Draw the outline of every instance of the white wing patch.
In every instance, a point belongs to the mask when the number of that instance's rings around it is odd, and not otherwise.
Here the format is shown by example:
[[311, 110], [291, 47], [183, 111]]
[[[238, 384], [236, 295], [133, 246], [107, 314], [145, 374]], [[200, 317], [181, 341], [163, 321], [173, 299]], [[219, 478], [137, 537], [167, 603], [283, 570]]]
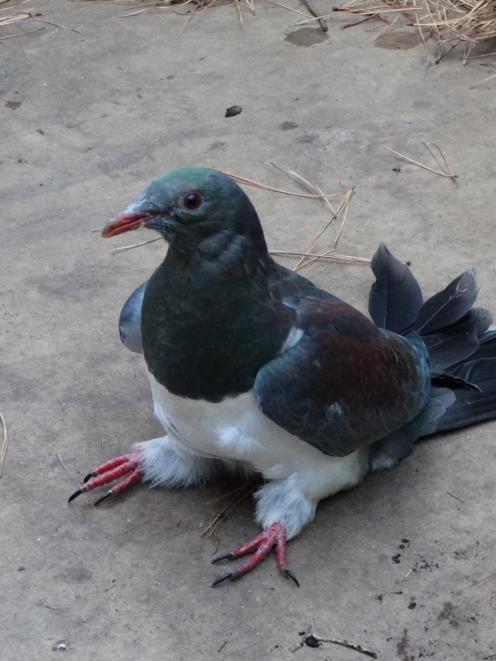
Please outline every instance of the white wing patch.
[[288, 335], [279, 352], [280, 354], [293, 347], [300, 341], [304, 334], [304, 332], [301, 328], [292, 327]]

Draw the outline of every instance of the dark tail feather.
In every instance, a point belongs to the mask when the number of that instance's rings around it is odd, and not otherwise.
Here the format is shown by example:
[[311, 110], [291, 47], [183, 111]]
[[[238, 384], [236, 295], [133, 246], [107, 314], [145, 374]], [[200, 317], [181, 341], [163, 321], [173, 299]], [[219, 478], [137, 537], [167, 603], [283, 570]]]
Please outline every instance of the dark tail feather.
[[[422, 338], [427, 345], [433, 370], [445, 370], [469, 358], [479, 350], [484, 333], [491, 323], [491, 318], [488, 312], [481, 308], [473, 308], [457, 322], [435, 333], [427, 334], [422, 334]], [[494, 348], [491, 355], [496, 355], [496, 348]]]
[[478, 293], [474, 270], [468, 270], [450, 283], [446, 288], [423, 303], [421, 289], [407, 265], [401, 262], [391, 254], [385, 245], [381, 244], [372, 259], [371, 266], [377, 280], [371, 287], [369, 299], [369, 313], [377, 326], [405, 335], [415, 333], [421, 335], [428, 348], [432, 367], [434, 371], [446, 370], [471, 357], [477, 358], [496, 356], [496, 331], [486, 332], [492, 321], [490, 313], [482, 308], [472, 308]]
[[481, 336], [479, 341], [479, 345], [476, 351], [469, 357], [473, 360], [484, 358], [488, 358], [496, 356], [496, 331], [489, 330]]
[[478, 393], [465, 390], [459, 390], [454, 392], [455, 396], [455, 402], [449, 406], [441, 417], [436, 422], [436, 433], [449, 431], [473, 425], [496, 418], [496, 394], [490, 393]]
[[[474, 358], [478, 353], [479, 349], [467, 360], [463, 360], [443, 373], [439, 379], [433, 372], [432, 381], [433, 385], [445, 385], [454, 394], [454, 400], [446, 409], [436, 421], [435, 432], [443, 432], [473, 425], [488, 420], [496, 418], [496, 341], [483, 342], [486, 336], [482, 335], [480, 348], [484, 348], [485, 357]], [[492, 352], [490, 357], [486, 357], [490, 348]], [[492, 334], [491, 330], [486, 335]], [[433, 391], [437, 390], [434, 386]]]
[[476, 299], [478, 292], [474, 270], [467, 270], [450, 283], [446, 288], [426, 301], [419, 312], [415, 324], [415, 331], [422, 335], [437, 332], [461, 320], [471, 309]]
[[431, 385], [434, 387], [442, 387], [452, 389], [462, 389], [482, 392], [482, 389], [477, 385], [461, 377], [458, 377], [450, 373], [444, 372], [431, 372]]
[[369, 298], [369, 314], [377, 326], [388, 329], [401, 334], [412, 328], [422, 307], [422, 293], [419, 285], [407, 265], [395, 258], [382, 242], [372, 259], [371, 266], [377, 281], [371, 287]]
[[450, 375], [462, 380], [466, 383], [476, 384], [481, 391], [488, 394], [496, 394], [496, 351], [492, 357], [488, 357], [473, 359], [463, 362], [456, 366], [451, 370]]
[[[490, 313], [482, 308], [472, 308], [478, 293], [474, 270], [467, 270], [449, 284], [444, 290], [433, 296], [422, 305], [422, 295], [415, 279], [407, 267], [392, 256], [385, 246], [381, 245], [371, 261], [376, 280], [370, 292], [369, 311], [376, 325], [406, 335], [413, 334], [420, 335], [428, 348], [432, 371], [433, 398], [438, 397], [447, 404], [434, 415], [429, 416], [431, 426], [422, 430], [421, 436], [472, 425], [496, 417], [496, 331], [489, 328], [492, 321]], [[446, 397], [451, 392], [449, 403]]]

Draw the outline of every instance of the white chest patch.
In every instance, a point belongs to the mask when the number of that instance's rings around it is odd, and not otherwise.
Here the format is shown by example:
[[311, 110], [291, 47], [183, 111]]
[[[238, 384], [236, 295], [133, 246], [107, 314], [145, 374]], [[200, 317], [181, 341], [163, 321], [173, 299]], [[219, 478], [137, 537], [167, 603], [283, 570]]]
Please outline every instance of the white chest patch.
[[330, 457], [275, 424], [261, 412], [256, 403], [252, 391], [215, 403], [179, 397], [171, 393], [149, 374], [156, 415], [170, 436], [182, 447], [201, 456], [247, 463], [267, 479], [284, 479], [295, 473], [308, 474], [309, 484], [320, 498], [354, 485], [361, 479], [366, 471], [366, 458], [362, 452], [356, 451], [345, 457]]

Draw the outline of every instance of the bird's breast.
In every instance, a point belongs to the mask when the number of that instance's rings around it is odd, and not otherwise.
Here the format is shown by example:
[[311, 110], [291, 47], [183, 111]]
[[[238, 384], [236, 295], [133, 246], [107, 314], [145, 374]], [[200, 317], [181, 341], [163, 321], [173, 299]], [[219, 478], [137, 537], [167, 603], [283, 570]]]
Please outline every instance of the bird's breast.
[[182, 448], [202, 456], [225, 460], [242, 462], [269, 479], [283, 479], [290, 474], [303, 468], [320, 470], [322, 463], [333, 462], [341, 458], [327, 457], [315, 448], [274, 423], [261, 412], [257, 405], [252, 391], [214, 403], [203, 400], [191, 399], [178, 396], [170, 392], [150, 374], [150, 380], [156, 415], [168, 433]]

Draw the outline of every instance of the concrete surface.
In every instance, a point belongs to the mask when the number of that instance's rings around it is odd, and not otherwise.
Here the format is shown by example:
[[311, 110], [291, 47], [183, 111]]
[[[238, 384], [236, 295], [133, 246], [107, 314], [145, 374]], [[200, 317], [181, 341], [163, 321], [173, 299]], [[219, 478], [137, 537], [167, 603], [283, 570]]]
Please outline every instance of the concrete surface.
[[[295, 650], [308, 626], [319, 636], [346, 639], [376, 651], [381, 660], [479, 660], [495, 658], [496, 424], [489, 424], [423, 444], [394, 472], [371, 477], [357, 489], [321, 504], [315, 523], [289, 546], [290, 565], [303, 583], [300, 590], [279, 577], [272, 558], [245, 580], [213, 590], [209, 584], [218, 571], [208, 564], [216, 547], [228, 550], [256, 531], [248, 498], [218, 530], [217, 540], [200, 538], [201, 531], [218, 511], [232, 485], [169, 492], [142, 488], [97, 511], [92, 495], [67, 506], [66, 499], [89, 467], [158, 433], [141, 358], [121, 348], [116, 330], [117, 315], [127, 294], [150, 273], [164, 252], [159, 243], [112, 257], [109, 249], [129, 241], [129, 235], [111, 243], [90, 232], [123, 208], [156, 174], [184, 164], [210, 165], [291, 188], [291, 181], [265, 165], [271, 159], [292, 167], [331, 192], [357, 185], [342, 243], [342, 252], [370, 256], [380, 239], [411, 264], [429, 294], [468, 266], [479, 266], [482, 302], [494, 310], [495, 82], [477, 83], [495, 71], [496, 61], [489, 56], [463, 67], [456, 56], [436, 66], [434, 49], [407, 41], [408, 50], [390, 48], [400, 42], [389, 36], [373, 44], [382, 28], [370, 24], [346, 30], [333, 21], [327, 37], [295, 34], [299, 17], [264, 1], [241, 33], [233, 7], [213, 10], [193, 19], [180, 37], [183, 17], [157, 11], [123, 19], [127, 3], [42, 1], [21, 5], [42, 14], [41, 32], [0, 41], [2, 205], [1, 273], [1, 407], [10, 431], [10, 446], [0, 484], [0, 655], [1, 661], [58, 659], [195, 661], [201, 659], [354, 661], [367, 656], [332, 644]], [[326, 217], [318, 203], [253, 191], [272, 248], [301, 248]], [[364, 310], [371, 277], [368, 267], [317, 264], [306, 273]], [[426, 161], [422, 139], [438, 142], [460, 178], [459, 185], [398, 160], [383, 148], [386, 144]], [[225, 119], [225, 107], [241, 104], [243, 114]], [[67, 641], [67, 651], [51, 651], [59, 640]]]

